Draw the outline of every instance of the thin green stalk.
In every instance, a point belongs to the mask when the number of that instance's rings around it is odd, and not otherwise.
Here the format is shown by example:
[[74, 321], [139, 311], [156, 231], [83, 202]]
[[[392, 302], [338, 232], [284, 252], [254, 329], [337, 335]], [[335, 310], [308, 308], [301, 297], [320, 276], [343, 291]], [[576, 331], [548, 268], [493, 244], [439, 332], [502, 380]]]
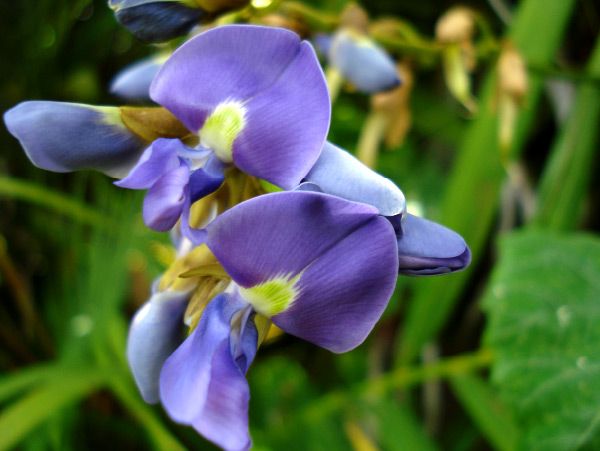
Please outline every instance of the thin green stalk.
[[[496, 76], [493, 70], [487, 78], [482, 91], [479, 114], [466, 133], [450, 176], [441, 207], [442, 213], [438, 220], [462, 234], [471, 248], [474, 268], [482, 253], [495, 217], [502, 187], [506, 174], [501, 160], [497, 132], [497, 115], [494, 107], [496, 96]], [[415, 296], [409, 306], [405, 326], [398, 343], [396, 365], [403, 365], [415, 358], [424, 344], [431, 340], [445, 324], [473, 269], [465, 272], [440, 278], [415, 281]], [[528, 0], [521, 2], [510, 31], [509, 37], [528, 62], [545, 66], [550, 65], [559, 46], [567, 23], [576, 0]], [[512, 148], [510, 154], [515, 157], [521, 152], [536, 116], [536, 111], [543, 91], [544, 79], [532, 75], [526, 106], [519, 114]]]
[[355, 385], [349, 389], [332, 391], [309, 405], [301, 414], [312, 421], [317, 421], [325, 416], [334, 412], [353, 402], [358, 397], [370, 398], [383, 396], [393, 390], [403, 389], [422, 384], [427, 381], [438, 379], [445, 379], [472, 373], [489, 366], [492, 362], [493, 356], [490, 350], [482, 349], [472, 354], [466, 354], [437, 361], [433, 363], [416, 367], [401, 367], [377, 377], [368, 380]]
[[28, 181], [4, 176], [0, 176], [0, 197], [8, 197], [26, 201], [45, 207], [83, 223], [104, 228], [109, 228], [113, 225], [102, 214], [91, 208], [58, 192], [54, 192], [46, 187], [37, 185]]
[[[558, 231], [572, 229], [576, 227], [579, 220], [587, 188], [591, 178], [599, 138], [598, 125], [600, 121], [600, 84], [585, 82], [578, 89], [573, 109], [552, 149], [550, 159], [542, 176], [539, 189], [538, 208], [532, 224], [536, 226]], [[586, 73], [589, 77], [600, 77], [600, 37], [598, 37]]]

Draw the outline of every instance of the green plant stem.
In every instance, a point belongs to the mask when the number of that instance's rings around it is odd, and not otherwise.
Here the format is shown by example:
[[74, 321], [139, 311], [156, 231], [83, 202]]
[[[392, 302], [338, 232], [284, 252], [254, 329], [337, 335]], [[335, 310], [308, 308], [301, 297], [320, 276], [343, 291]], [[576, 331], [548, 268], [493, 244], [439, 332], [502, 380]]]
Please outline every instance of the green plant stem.
[[328, 66], [325, 71], [325, 76], [328, 89], [330, 97], [331, 104], [334, 104], [341, 90], [344, 83], [344, 79], [342, 75], [339, 70], [332, 66]]
[[[598, 127], [600, 120], [600, 84], [585, 82], [578, 89], [572, 111], [552, 149], [549, 161], [543, 173], [539, 188], [538, 207], [532, 225], [559, 231], [572, 229], [576, 227], [580, 218], [587, 187], [591, 179], [599, 136]], [[591, 77], [600, 77], [600, 38], [599, 36], [585, 73]]]
[[294, 1], [284, 1], [280, 6], [280, 10], [284, 13], [301, 17], [313, 28], [324, 31], [330, 31], [337, 27], [339, 23], [339, 16], [331, 14], [324, 13], [316, 9], [302, 3]]
[[50, 209], [83, 223], [104, 228], [110, 228], [114, 225], [109, 221], [100, 213], [62, 194], [49, 190], [47, 187], [39, 186], [28, 181], [18, 179], [4, 176], [0, 176], [0, 197], [8, 197], [27, 201]]
[[300, 414], [311, 421], [317, 421], [325, 416], [338, 410], [355, 400], [357, 396], [370, 398], [383, 396], [392, 390], [403, 389], [421, 384], [427, 381], [438, 379], [445, 379], [466, 374], [470, 374], [488, 366], [492, 363], [493, 355], [489, 349], [482, 349], [472, 354], [466, 354], [437, 361], [433, 363], [416, 367], [401, 367], [382, 375], [357, 384], [346, 390], [336, 390], [330, 392], [309, 405]]
[[[479, 114], [467, 131], [453, 167], [441, 206], [442, 215], [437, 220], [462, 234], [471, 248], [473, 259], [471, 268], [475, 267], [482, 253], [496, 214], [502, 185], [506, 175], [500, 155], [497, 131], [497, 115], [494, 107], [496, 96], [496, 74], [493, 70], [487, 77], [482, 91]], [[405, 326], [397, 345], [396, 366], [404, 365], [415, 358], [424, 344], [431, 340], [443, 326], [462, 292], [472, 270], [440, 278], [416, 280], [414, 297], [408, 308]], [[539, 65], [549, 66], [553, 60], [574, 5], [575, 0], [528, 0], [520, 3], [508, 37], [522, 53], [526, 61]], [[543, 90], [544, 80], [538, 76], [532, 75], [526, 105], [519, 113], [510, 156], [516, 156], [521, 152], [536, 116], [536, 112]]]

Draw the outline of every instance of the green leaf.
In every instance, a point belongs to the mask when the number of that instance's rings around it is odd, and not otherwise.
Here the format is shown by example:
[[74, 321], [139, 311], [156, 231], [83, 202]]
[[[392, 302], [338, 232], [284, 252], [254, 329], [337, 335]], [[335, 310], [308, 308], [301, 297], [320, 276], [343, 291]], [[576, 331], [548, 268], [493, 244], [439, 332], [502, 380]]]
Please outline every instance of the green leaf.
[[58, 375], [43, 385], [24, 396], [3, 410], [0, 416], [0, 450], [10, 449], [30, 434], [34, 429], [54, 415], [61, 409], [84, 398], [101, 386], [105, 380], [105, 375], [97, 370], [84, 371], [76, 370], [69, 371], [65, 370], [64, 374]]
[[519, 438], [520, 432], [515, 423], [510, 411], [502, 404], [497, 395], [485, 382], [475, 375], [466, 374], [449, 379], [451, 388], [467, 412], [496, 450], [511, 451], [515, 449]]
[[584, 235], [561, 236], [547, 232], [522, 232], [506, 236], [501, 243], [501, 257], [484, 300], [484, 307], [490, 317], [485, 339], [487, 345], [493, 348], [495, 357], [492, 376], [506, 402], [514, 408], [524, 433], [523, 449], [558, 451], [579, 449], [600, 438], [600, 272], [600, 238]]

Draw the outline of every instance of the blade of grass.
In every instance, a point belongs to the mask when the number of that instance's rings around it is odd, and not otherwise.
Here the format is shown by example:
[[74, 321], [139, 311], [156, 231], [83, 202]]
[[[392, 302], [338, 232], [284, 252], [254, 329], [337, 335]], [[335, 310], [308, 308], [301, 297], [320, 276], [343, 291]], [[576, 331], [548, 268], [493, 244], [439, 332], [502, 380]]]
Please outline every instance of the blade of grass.
[[[573, 110], [554, 145], [551, 156], [542, 176], [539, 191], [538, 209], [533, 221], [533, 225], [559, 231], [572, 229], [576, 227], [579, 220], [586, 189], [589, 184], [594, 166], [594, 156], [597, 150], [598, 136], [598, 125], [600, 121], [600, 84], [591, 82], [582, 82], [577, 92]], [[588, 64], [586, 75], [593, 77], [600, 77], [600, 36]]]
[[69, 197], [57, 192], [53, 192], [44, 186], [39, 186], [31, 182], [14, 178], [4, 176], [0, 176], [0, 196], [8, 197], [26, 201], [48, 208], [82, 223], [109, 229], [113, 224], [104, 215]]
[[106, 382], [106, 375], [96, 369], [83, 371], [79, 370], [72, 370], [68, 373], [66, 369], [63, 373], [57, 375], [45, 384], [31, 391], [20, 399], [4, 409], [0, 417], [0, 450], [10, 449], [16, 445], [37, 427], [54, 415], [61, 409], [82, 399], [101, 387]]
[[[497, 118], [494, 109], [496, 94], [496, 76], [493, 71], [487, 78], [482, 92], [480, 113], [468, 130], [456, 159], [443, 200], [440, 222], [460, 232], [469, 244], [473, 255], [473, 268], [482, 252], [495, 216], [500, 192], [505, 175], [501, 161], [497, 135]], [[422, 346], [438, 333], [448, 318], [472, 270], [442, 278], [422, 279], [415, 282], [415, 295], [408, 308], [406, 322], [397, 347], [396, 365], [405, 364], [417, 356]], [[527, 62], [545, 66], [550, 65], [557, 50], [574, 5], [575, 0], [529, 0], [521, 2], [508, 36], [522, 53]], [[533, 123], [543, 88], [543, 79], [532, 75], [526, 108], [519, 114], [513, 147], [511, 153], [515, 156], [521, 151]]]
[[501, 451], [511, 451], [517, 449], [520, 432], [508, 410], [499, 400], [491, 388], [478, 376], [470, 374], [463, 374], [449, 379], [452, 390], [467, 412], [494, 448]]

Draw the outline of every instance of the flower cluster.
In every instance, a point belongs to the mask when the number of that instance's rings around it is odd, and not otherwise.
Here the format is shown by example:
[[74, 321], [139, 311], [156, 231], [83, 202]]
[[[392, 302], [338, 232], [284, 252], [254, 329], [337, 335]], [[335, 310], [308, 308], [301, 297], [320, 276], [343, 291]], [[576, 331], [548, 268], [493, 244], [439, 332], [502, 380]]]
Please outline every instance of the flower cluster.
[[[151, 403], [160, 402], [175, 421], [193, 426], [200, 434], [225, 449], [248, 449], [251, 443], [248, 428], [249, 389], [245, 375], [270, 329], [279, 329], [337, 353], [351, 350], [363, 342], [383, 312], [393, 292], [398, 274], [427, 275], [457, 271], [469, 264], [470, 252], [463, 239], [450, 229], [407, 213], [404, 195], [394, 183], [372, 171], [347, 152], [327, 141], [331, 104], [324, 76], [312, 46], [288, 30], [251, 25], [228, 25], [204, 31], [181, 46], [160, 66], [150, 85], [149, 95], [158, 107], [93, 107], [87, 105], [40, 101], [25, 102], [8, 111], [3, 119], [34, 164], [49, 171], [64, 172], [93, 168], [116, 178], [119, 187], [147, 190], [143, 208], [144, 222], [153, 229], [174, 233], [178, 258], [154, 286], [151, 298], [133, 318], [126, 350], [133, 374], [144, 400]], [[340, 69], [353, 54], [349, 43], [353, 35], [342, 32], [333, 45], [345, 49]], [[153, 2], [113, 2], [121, 8], [140, 8]], [[388, 85], [398, 84], [394, 74]]]

